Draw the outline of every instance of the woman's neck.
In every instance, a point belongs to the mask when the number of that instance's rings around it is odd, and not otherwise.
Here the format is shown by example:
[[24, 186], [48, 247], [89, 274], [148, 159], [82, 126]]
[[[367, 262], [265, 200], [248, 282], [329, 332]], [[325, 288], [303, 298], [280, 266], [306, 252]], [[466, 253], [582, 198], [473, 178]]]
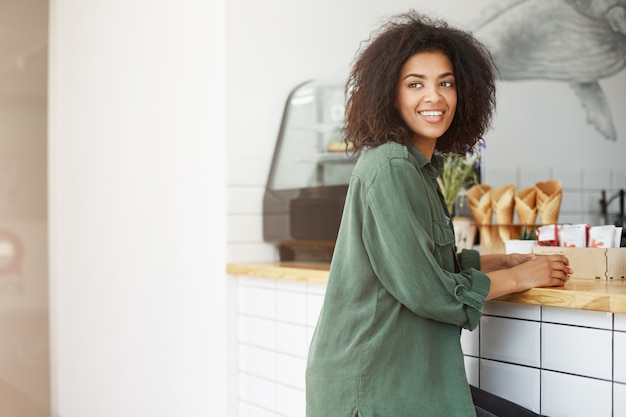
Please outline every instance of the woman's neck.
[[428, 160], [432, 159], [436, 145], [437, 141], [436, 139], [430, 140], [426, 140], [423, 139], [419, 140], [413, 140], [414, 145]]

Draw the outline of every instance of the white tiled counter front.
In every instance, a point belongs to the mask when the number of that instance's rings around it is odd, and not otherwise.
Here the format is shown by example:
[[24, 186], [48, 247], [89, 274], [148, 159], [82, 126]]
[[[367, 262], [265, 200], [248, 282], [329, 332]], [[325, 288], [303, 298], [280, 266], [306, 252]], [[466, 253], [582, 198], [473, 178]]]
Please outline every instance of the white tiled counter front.
[[238, 417], [305, 417], [305, 382], [304, 378], [308, 348], [321, 308], [326, 287], [325, 283], [319, 283], [278, 278], [263, 278], [238, 275], [233, 277], [237, 280], [238, 303], [237, 310], [238, 334], [236, 344], [238, 348]]
[[479, 328], [471, 332], [463, 330], [462, 339], [469, 381], [484, 389], [521, 404], [542, 415], [553, 417], [626, 417], [626, 329], [626, 315], [607, 312], [589, 311], [543, 306], [523, 305], [491, 300], [485, 307]]
[[[626, 417], [626, 314], [601, 311], [593, 311], [500, 301], [491, 301], [486, 304], [481, 324], [474, 332], [463, 331], [461, 336], [469, 382], [523, 405], [547, 417]], [[267, 267], [228, 267], [229, 276], [237, 281], [238, 304], [237, 308], [238, 386], [239, 417], [305, 417], [305, 385], [304, 376], [308, 346], [320, 312], [326, 286], [327, 271], [320, 267], [306, 271], [296, 268]]]

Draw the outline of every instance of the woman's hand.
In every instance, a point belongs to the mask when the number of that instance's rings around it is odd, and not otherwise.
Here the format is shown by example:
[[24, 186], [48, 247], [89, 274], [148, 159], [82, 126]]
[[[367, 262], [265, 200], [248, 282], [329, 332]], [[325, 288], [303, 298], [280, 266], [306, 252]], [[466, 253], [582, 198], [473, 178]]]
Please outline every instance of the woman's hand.
[[564, 255], [539, 255], [541, 256], [530, 255], [512, 254], [513, 256], [507, 254], [507, 260], [511, 262], [518, 262], [515, 266], [505, 269], [496, 270], [487, 274], [491, 281], [490, 289], [487, 299], [493, 299], [511, 293], [523, 291], [532, 288], [539, 287], [562, 286], [569, 280], [570, 276], [573, 272], [569, 265], [569, 261]]
[[507, 268], [511, 268], [531, 260], [535, 258], [535, 255], [531, 254], [527, 254], [511, 253], [513, 254], [504, 255], [506, 256], [505, 261], [506, 265]]
[[569, 266], [569, 261], [564, 255], [544, 255], [536, 256], [528, 261], [519, 264], [512, 269], [517, 270], [521, 285], [530, 288], [539, 287], [562, 286], [569, 280], [573, 271]]

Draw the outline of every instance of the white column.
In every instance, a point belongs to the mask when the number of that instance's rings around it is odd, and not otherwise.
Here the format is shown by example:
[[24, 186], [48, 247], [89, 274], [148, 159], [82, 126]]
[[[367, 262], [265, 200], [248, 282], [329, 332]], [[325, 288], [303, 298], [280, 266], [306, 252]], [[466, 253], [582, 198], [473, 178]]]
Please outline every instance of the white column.
[[176, 0], [53, 0], [51, 4], [49, 104], [49, 186], [52, 402], [54, 417], [171, 416], [227, 416], [228, 381], [224, 215], [224, 1]]

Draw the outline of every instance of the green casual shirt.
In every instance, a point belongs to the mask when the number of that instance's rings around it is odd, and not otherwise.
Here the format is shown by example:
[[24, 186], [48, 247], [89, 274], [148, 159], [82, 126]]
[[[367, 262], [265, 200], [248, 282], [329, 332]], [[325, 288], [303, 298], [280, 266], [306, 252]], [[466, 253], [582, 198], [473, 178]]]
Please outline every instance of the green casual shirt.
[[490, 283], [488, 276], [479, 271], [479, 254], [475, 251], [463, 251], [459, 256], [460, 270], [456, 272], [454, 232], [438, 192], [437, 168], [416, 149], [391, 142], [363, 152], [353, 170], [329, 276], [322, 312], [311, 343], [306, 374], [307, 417], [456, 417], [475, 416], [460, 343], [460, 328], [474, 329], [477, 325]]

